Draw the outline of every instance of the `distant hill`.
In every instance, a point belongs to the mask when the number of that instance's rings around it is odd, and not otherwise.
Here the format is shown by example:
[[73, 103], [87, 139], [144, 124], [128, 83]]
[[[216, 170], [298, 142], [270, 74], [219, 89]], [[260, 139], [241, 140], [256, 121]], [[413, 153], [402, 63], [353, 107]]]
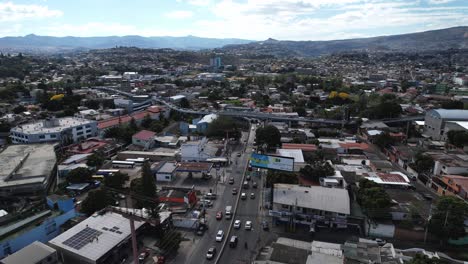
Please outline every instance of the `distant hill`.
[[399, 51], [403, 52], [416, 51], [438, 50], [468, 48], [468, 27], [466, 26], [408, 34], [343, 40], [321, 41], [282, 41], [271, 39], [264, 41], [238, 45], [227, 45], [218, 51], [231, 52], [242, 54], [271, 55], [281, 57], [288, 57], [292, 56], [301, 57], [312, 57], [340, 52], [369, 50], [367, 51]]
[[23, 37], [6, 37], [0, 38], [0, 50], [7, 51], [39, 51], [49, 52], [79, 49], [98, 49], [111, 48], [117, 46], [130, 46], [142, 48], [167, 48], [187, 50], [211, 49], [220, 47], [231, 44], [245, 44], [251, 42], [250, 40], [236, 39], [227, 39], [205, 38], [192, 36], [180, 37], [153, 37], [131, 36], [85, 37], [62, 37], [40, 36], [31, 34]]

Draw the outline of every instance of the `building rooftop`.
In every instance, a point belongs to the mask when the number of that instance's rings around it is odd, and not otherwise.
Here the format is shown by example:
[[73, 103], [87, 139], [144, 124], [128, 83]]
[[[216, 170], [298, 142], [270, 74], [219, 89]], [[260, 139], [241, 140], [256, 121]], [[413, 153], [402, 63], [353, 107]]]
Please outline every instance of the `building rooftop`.
[[306, 162], [304, 160], [303, 154], [301, 149], [277, 149], [277, 154], [280, 156], [294, 158], [294, 162], [297, 163], [302, 163]]
[[0, 188], [3, 187], [27, 184], [43, 183], [48, 179], [56, 163], [56, 158], [53, 145], [49, 144], [29, 144], [27, 145], [11, 145], [1, 152], [0, 153]]
[[312, 144], [301, 144], [287, 143], [283, 143], [282, 145], [282, 149], [299, 149], [303, 151], [315, 151], [319, 148], [316, 145]]
[[211, 169], [213, 165], [213, 163], [209, 162], [181, 162], [178, 164], [177, 171], [184, 172], [209, 172]]
[[306, 208], [309, 208], [344, 214], [350, 214], [350, 199], [347, 189], [329, 188], [318, 186], [313, 186], [307, 187], [290, 184], [275, 184], [274, 187], [273, 198], [273, 202], [276, 203], [288, 205], [293, 205]]
[[203, 116], [203, 117], [198, 123], [198, 124], [203, 123], [210, 123], [217, 119], [218, 115], [214, 114], [210, 114]]
[[132, 137], [141, 140], [149, 140], [153, 138], [156, 134], [155, 132], [147, 130], [141, 130], [133, 135]]
[[91, 123], [95, 123], [96, 121], [81, 118], [73, 117], [66, 117], [53, 120], [53, 126], [44, 125], [49, 121], [52, 123], [52, 120], [43, 120], [32, 123], [24, 124], [17, 126], [10, 131], [31, 134], [54, 133], [60, 132], [71, 127], [82, 126]]
[[[63, 249], [83, 257], [92, 261], [96, 261], [131, 235], [129, 220], [119, 214], [111, 212], [107, 212], [101, 215], [96, 213], [50, 241], [49, 242], [53, 247]], [[140, 228], [143, 224], [143, 222], [135, 221], [135, 229]]]
[[468, 110], [452, 109], [434, 109], [427, 112], [426, 115], [430, 115], [436, 117], [436, 118], [452, 120], [468, 120]]
[[175, 162], [165, 162], [164, 165], [163, 165], [159, 168], [158, 173], [164, 173], [169, 174], [167, 173], [172, 173], [176, 170], [176, 166], [177, 167]]
[[56, 250], [47, 245], [42, 243], [38, 241], [36, 241], [21, 249], [20, 251], [16, 252], [9, 256], [1, 260], [1, 263], [6, 264], [21, 264], [34, 263], [38, 263], [45, 258], [52, 254], [56, 253]]
[[397, 171], [392, 171], [394, 172], [384, 173], [370, 173], [368, 177], [364, 177], [367, 179], [379, 184], [392, 185], [403, 185], [407, 186], [411, 183], [409, 179], [406, 175], [402, 173]]

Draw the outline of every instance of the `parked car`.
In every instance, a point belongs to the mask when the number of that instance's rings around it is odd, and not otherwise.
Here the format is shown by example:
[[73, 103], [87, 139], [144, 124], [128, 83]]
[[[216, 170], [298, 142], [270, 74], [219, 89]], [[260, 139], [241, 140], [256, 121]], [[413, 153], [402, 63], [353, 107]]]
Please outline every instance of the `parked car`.
[[200, 200], [199, 203], [202, 209], [204, 204], [205, 207], [211, 207], [213, 206], [213, 202], [210, 200], [203, 199], [205, 200]]
[[206, 257], [208, 260], [213, 259], [214, 255], [215, 257], [216, 252], [216, 248], [213, 246], [209, 248], [207, 252]]
[[224, 236], [224, 232], [221, 230], [219, 230], [216, 235], [216, 239], [215, 237], [216, 242], [221, 242], [223, 240]]
[[244, 200], [245, 200], [247, 196], [246, 197], [246, 193], [241, 193], [241, 199]]
[[423, 198], [427, 200], [433, 200], [433, 197], [429, 194], [425, 193], [421, 195], [423, 196]]
[[142, 262], [148, 257], [150, 253], [148, 253], [150, 252], [146, 250], [142, 252], [141, 252], [138, 257], [139, 261]]
[[216, 214], [216, 218], [217, 220], [221, 220], [223, 216], [223, 213], [220, 211], [219, 210]]
[[235, 220], [234, 224], [234, 228], [237, 229], [239, 229], [241, 226], [241, 220]]
[[197, 230], [196, 234], [200, 236], [202, 236], [207, 229], [207, 226], [205, 225], [200, 225]]
[[237, 157], [241, 157], [241, 153], [239, 153], [241, 152], [237, 153]]
[[216, 195], [212, 193], [208, 193], [205, 195], [205, 199], [210, 200], [215, 200], [216, 199]]
[[265, 220], [263, 220], [262, 223], [262, 229], [266, 231], [269, 230], [269, 225], [267, 221]]
[[380, 238], [376, 238], [375, 240], [379, 246], [382, 246], [386, 244], [386, 241]]

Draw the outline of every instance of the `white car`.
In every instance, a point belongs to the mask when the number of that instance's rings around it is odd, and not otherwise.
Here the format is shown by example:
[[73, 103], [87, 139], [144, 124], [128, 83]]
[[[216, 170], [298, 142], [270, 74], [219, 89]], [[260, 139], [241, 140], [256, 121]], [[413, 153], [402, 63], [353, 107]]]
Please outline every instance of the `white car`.
[[220, 229], [217, 233], [216, 238], [215, 237], [216, 242], [220, 242], [222, 241], [224, 236], [224, 232], [221, 230]]
[[241, 226], [241, 220], [235, 220], [234, 224], [234, 228], [237, 229], [239, 229]]
[[250, 221], [246, 221], [245, 226], [245, 230], [251, 230], [252, 228], [252, 222]]
[[244, 200], [245, 200], [247, 196], [246, 197], [246, 193], [241, 193], [241, 199]]

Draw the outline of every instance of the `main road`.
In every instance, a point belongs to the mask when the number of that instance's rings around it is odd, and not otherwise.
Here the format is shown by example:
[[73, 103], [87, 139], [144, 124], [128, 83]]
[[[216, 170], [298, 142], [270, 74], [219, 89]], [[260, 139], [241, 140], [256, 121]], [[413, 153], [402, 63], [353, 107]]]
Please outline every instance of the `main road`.
[[[241, 139], [242, 145], [233, 151], [231, 159], [232, 164], [226, 168], [226, 177], [217, 185], [217, 197], [212, 208], [207, 209], [206, 217], [207, 221], [208, 229], [203, 236], [198, 237], [194, 244], [195, 250], [185, 263], [215, 263], [217, 258], [222, 258], [217, 263], [239, 263], [234, 261], [239, 257], [239, 253], [242, 252], [241, 257], [254, 252], [244, 249], [244, 242], [248, 241], [250, 250], [255, 244], [255, 242], [258, 238], [257, 232], [259, 225], [256, 221], [255, 212], [258, 212], [260, 198], [259, 193], [261, 185], [257, 177], [252, 177], [251, 181], [258, 181], [258, 189], [249, 188], [247, 191], [255, 193], [255, 199], [239, 200], [240, 194], [245, 191], [241, 188], [244, 175], [252, 149], [256, 127], [252, 126], [248, 133], [244, 133]], [[229, 248], [229, 240], [232, 235], [238, 235], [239, 241], [237, 248], [233, 249]], [[217, 251], [215, 257], [211, 260], [206, 260], [206, 253], [211, 246], [216, 247]], [[235, 219], [242, 219], [242, 229], [229, 232]], [[232, 206], [235, 213], [230, 221], [225, 218], [225, 210], [226, 206]], [[253, 231], [244, 230], [244, 225], [246, 220], [253, 220]], [[215, 239], [217, 231], [221, 229], [224, 233], [224, 238], [222, 242], [216, 242]], [[217, 221], [215, 217], [218, 211], [223, 212], [223, 219]], [[229, 177], [234, 177], [234, 184], [228, 184]], [[232, 188], [237, 188], [238, 194], [233, 196], [232, 192]], [[224, 253], [220, 255], [223, 251], [224, 246]], [[240, 152], [240, 157], [237, 156]], [[233, 255], [236, 255], [234, 259]]]

